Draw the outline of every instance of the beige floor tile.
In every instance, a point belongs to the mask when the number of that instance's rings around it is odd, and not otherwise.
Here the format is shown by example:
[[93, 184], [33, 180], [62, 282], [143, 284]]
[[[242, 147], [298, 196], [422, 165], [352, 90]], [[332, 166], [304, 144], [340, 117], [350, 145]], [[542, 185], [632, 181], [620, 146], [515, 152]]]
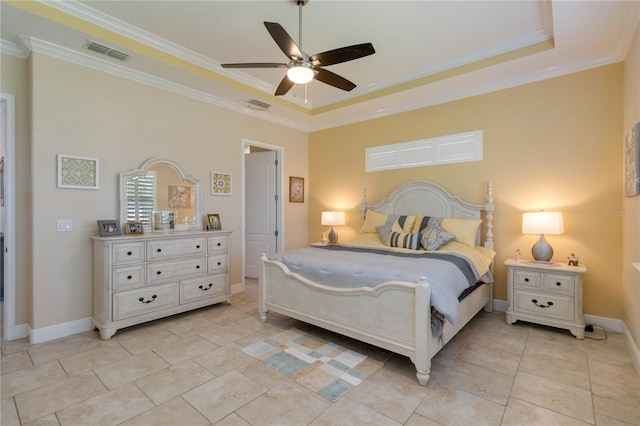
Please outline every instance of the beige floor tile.
[[131, 357], [130, 353], [117, 343], [113, 342], [112, 344], [73, 355], [62, 358], [59, 361], [65, 370], [69, 375], [77, 374], [86, 371], [95, 369], [113, 362]]
[[299, 386], [289, 383], [283, 383], [278, 386], [261, 395], [238, 410], [237, 414], [251, 424], [256, 425], [262, 424], [273, 425], [304, 425], [310, 422], [326, 409], [329, 407], [330, 403], [326, 402], [304, 390]]
[[399, 425], [401, 424], [385, 416], [366, 406], [343, 398], [331, 406], [310, 423], [310, 426], [338, 426], [342, 425], [347, 426], [356, 425], [360, 426], [369, 425]]
[[229, 344], [213, 350], [196, 357], [192, 359], [194, 361], [217, 376], [222, 375], [227, 372], [235, 369], [254, 360], [255, 359], [242, 351], [242, 346], [232, 343]]
[[28, 349], [29, 353], [34, 364], [37, 365], [83, 352], [101, 347], [108, 343], [96, 337], [93, 332], [77, 334], [61, 340], [53, 342], [49, 342], [35, 345]]
[[254, 330], [247, 328], [235, 323], [231, 323], [219, 328], [210, 330], [199, 333], [199, 336], [219, 346], [223, 346], [229, 343], [231, 343], [244, 337], [254, 333]]
[[89, 425], [117, 425], [137, 415], [154, 407], [153, 403], [138, 387], [131, 383], [129, 383], [118, 388], [94, 397], [65, 409], [61, 410], [57, 413], [58, 418], [62, 426]]
[[234, 322], [253, 316], [246, 312], [234, 308], [229, 305], [222, 304], [204, 314], [203, 317], [215, 322], [216, 324], [221, 325], [227, 325]]
[[21, 338], [23, 339], [18, 339], [10, 341], [3, 340], [0, 345], [2, 356], [4, 356], [27, 350], [34, 346], [29, 343], [28, 338]]
[[199, 426], [207, 426], [212, 424], [182, 398], [178, 397], [164, 403], [132, 418], [124, 422], [119, 426], [147, 426], [151, 425], [158, 426], [174, 426], [178, 425]]
[[164, 328], [156, 326], [145, 327], [145, 325], [141, 325], [118, 331], [112, 339], [116, 341], [132, 354], [135, 355], [151, 350], [154, 348], [175, 342], [181, 339], [177, 336]]
[[121, 360], [93, 370], [100, 379], [109, 389], [113, 389], [165, 368], [169, 367], [169, 364], [153, 352], [147, 351], [127, 359]]
[[513, 380], [513, 376], [492, 371], [485, 368], [456, 360], [438, 381], [434, 389], [437, 390], [443, 388], [451, 390], [462, 390], [502, 405], [506, 405]]
[[591, 393], [587, 390], [571, 386], [538, 376], [523, 372], [517, 373], [510, 396], [568, 416], [593, 424], [595, 420], [594, 415]]
[[293, 380], [271, 367], [256, 359], [253, 359], [248, 362], [234, 369], [246, 376], [269, 389], [277, 386], [284, 382], [293, 382]]
[[624, 422], [604, 415], [596, 413], [596, 425], [599, 426], [632, 426], [630, 423]]
[[592, 382], [601, 384], [606, 386], [618, 388], [630, 392], [635, 392], [636, 394], [640, 394], [640, 376], [634, 367], [622, 367], [593, 361], [589, 361], [589, 374]]
[[380, 368], [366, 380], [347, 394], [344, 398], [364, 405], [400, 423], [404, 423], [423, 399], [427, 392], [427, 387], [420, 386], [415, 377], [409, 379], [403, 375], [392, 372], [387, 369]]
[[215, 376], [191, 360], [187, 360], [167, 368], [163, 369], [137, 380], [135, 384], [157, 405], [172, 399], [214, 378]]
[[578, 339], [571, 334], [569, 330], [553, 327], [536, 324], [531, 324], [530, 332], [529, 333], [530, 337], [552, 340], [561, 343], [579, 348], [583, 350], [586, 349], [586, 341]]
[[580, 363], [575, 363], [561, 359], [535, 353], [526, 350], [520, 362], [519, 371], [525, 372], [543, 377], [563, 383], [572, 386], [590, 390], [589, 369], [587, 366]]
[[22, 370], [29, 368], [33, 366], [31, 359], [27, 351], [26, 350], [11, 354], [2, 356], [1, 363], [0, 373], [4, 376], [17, 371]]
[[[545, 337], [530, 336], [527, 341], [525, 350], [532, 353], [550, 356], [551, 357], [565, 360], [574, 363], [583, 365], [587, 365], [586, 347], [584, 344], [584, 340], [580, 341], [576, 339], [566, 339], [560, 340], [544, 338]], [[576, 344], [575, 342], [582, 342]]]
[[175, 322], [167, 327], [165, 328], [183, 339], [203, 332], [214, 330], [219, 330], [221, 327], [213, 322], [202, 317], [197, 317], [190, 320], [184, 320], [179, 322]]
[[469, 342], [480, 345], [499, 349], [503, 351], [518, 355], [522, 355], [527, 339], [527, 335], [506, 334], [482, 328], [478, 328], [469, 340]]
[[85, 372], [32, 390], [15, 396], [15, 399], [17, 408], [21, 421], [25, 423], [31, 422], [44, 416], [58, 411], [77, 403], [92, 397], [107, 392], [105, 386], [101, 383], [93, 372]]
[[234, 412], [218, 422], [215, 423], [216, 426], [251, 426], [251, 425]]
[[632, 357], [630, 356], [629, 352], [626, 348], [620, 349], [604, 346], [591, 346], [587, 345], [587, 354], [588, 360], [627, 368], [635, 368]]
[[509, 335], [522, 336], [527, 336], [530, 329], [530, 324], [520, 321], [518, 321], [510, 325], [506, 323], [506, 319], [504, 315], [497, 316], [493, 315], [491, 316], [486, 316], [478, 318], [474, 322], [477, 327], [482, 329]]
[[[436, 422], [415, 412], [414, 412], [408, 420], [408, 421], [403, 424], [406, 426], [441, 426], [441, 423]], [[469, 426], [468, 424], [464, 426]]]
[[500, 348], [479, 345], [470, 341], [460, 352], [457, 358], [458, 361], [462, 361], [479, 366], [497, 372], [509, 375], [514, 377], [518, 368], [521, 356], [500, 350]]
[[0, 411], [0, 424], [8, 426], [11, 425], [19, 425], [19, 419], [16, 406], [15, 405], [14, 398], [10, 397], [1, 400]]
[[555, 412], [515, 398], [510, 398], [507, 405], [501, 425], [502, 426], [542, 425], [549, 426], [586, 426], [590, 424], [574, 418], [563, 415]]
[[183, 398], [207, 418], [210, 422], [214, 423], [222, 419], [267, 391], [267, 388], [241, 374], [236, 371], [232, 371], [222, 376], [212, 380], [194, 389], [183, 394]]
[[621, 421], [636, 425], [640, 424], [640, 394], [637, 392], [630, 392], [596, 383], [592, 384], [593, 402], [596, 413]]
[[421, 404], [417, 408], [415, 412], [441, 424], [454, 425], [452, 424], [463, 425], [480, 424], [497, 425], [502, 417], [505, 409], [503, 405], [485, 399], [461, 390], [449, 389], [430, 389]]
[[26, 426], [60, 426], [58, 419], [55, 414], [52, 414], [45, 416], [32, 422], [24, 424]]
[[197, 335], [194, 335], [176, 342], [171, 343], [155, 348], [153, 351], [169, 363], [174, 365], [202, 354], [217, 348], [218, 346]]
[[1, 391], [2, 398], [6, 398], [14, 395], [23, 393], [36, 388], [62, 380], [67, 378], [67, 375], [58, 361], [52, 361], [45, 364], [38, 365], [2, 376]]

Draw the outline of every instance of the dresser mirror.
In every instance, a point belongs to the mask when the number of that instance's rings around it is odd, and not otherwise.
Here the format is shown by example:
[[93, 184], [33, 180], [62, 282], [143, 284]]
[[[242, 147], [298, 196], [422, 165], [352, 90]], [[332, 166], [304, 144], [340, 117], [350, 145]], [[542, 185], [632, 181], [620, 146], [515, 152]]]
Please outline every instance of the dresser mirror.
[[[192, 177], [176, 162], [167, 158], [156, 157], [148, 160], [142, 164], [140, 168], [120, 173], [120, 217], [121, 223], [132, 222], [141, 222], [146, 232], [161, 230], [187, 230], [201, 228], [201, 181]], [[161, 217], [168, 221], [162, 223], [157, 222]], [[166, 219], [171, 217], [171, 223]]]

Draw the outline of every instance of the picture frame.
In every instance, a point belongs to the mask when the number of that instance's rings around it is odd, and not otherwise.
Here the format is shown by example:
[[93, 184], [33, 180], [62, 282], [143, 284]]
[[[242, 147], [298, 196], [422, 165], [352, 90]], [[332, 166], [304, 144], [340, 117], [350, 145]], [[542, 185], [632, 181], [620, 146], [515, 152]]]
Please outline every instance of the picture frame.
[[124, 226], [125, 234], [143, 234], [144, 232], [143, 226], [141, 222], [127, 222]]
[[100, 237], [113, 236], [117, 235], [121, 235], [122, 233], [119, 220], [114, 219], [112, 220], [97, 220], [97, 224]]
[[640, 194], [640, 122], [635, 124], [625, 138], [624, 154], [625, 168], [625, 197], [633, 197]]
[[208, 228], [210, 230], [218, 230], [222, 229], [221, 226], [220, 215], [218, 214], [207, 214], [207, 218]]
[[210, 174], [210, 181], [211, 195], [224, 195], [228, 196], [232, 195], [232, 176], [230, 173], [216, 172], [211, 171]]
[[99, 189], [99, 160], [95, 158], [63, 154], [57, 154], [57, 187], [67, 189], [83, 189], [94, 190]]
[[192, 197], [191, 190], [192, 190], [191, 186], [177, 185], [168, 185], [168, 207], [172, 209], [187, 209], [191, 208], [192, 203], [191, 202]]
[[290, 186], [289, 191], [289, 202], [302, 203], [304, 202], [304, 178], [300, 177], [296, 177], [290, 176], [289, 181]]

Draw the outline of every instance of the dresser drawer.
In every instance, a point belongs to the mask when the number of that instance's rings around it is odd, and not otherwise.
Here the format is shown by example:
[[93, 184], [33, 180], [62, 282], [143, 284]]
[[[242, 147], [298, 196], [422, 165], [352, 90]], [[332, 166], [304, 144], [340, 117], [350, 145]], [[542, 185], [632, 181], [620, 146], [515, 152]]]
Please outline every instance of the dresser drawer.
[[191, 280], [187, 280], [180, 283], [180, 304], [188, 303], [216, 296], [227, 291], [227, 277], [226, 273], [221, 275], [211, 276]]
[[198, 238], [190, 238], [152, 241], [147, 242], [147, 260], [150, 261], [178, 257], [205, 254], [205, 240], [203, 236]]
[[180, 261], [151, 263], [147, 265], [147, 283], [152, 284], [174, 280], [186, 277], [202, 275], [206, 275], [206, 264], [204, 256]]
[[519, 312], [524, 312], [533, 314], [540, 316], [572, 321], [575, 313], [574, 306], [574, 298], [566, 296], [536, 293], [523, 291], [516, 291], [514, 296], [515, 310]]
[[139, 264], [137, 265], [117, 267], [113, 269], [112, 280], [112, 289], [116, 291], [143, 286], [145, 283], [145, 264]]
[[208, 272], [209, 274], [225, 271], [227, 270], [228, 256], [208, 256]]
[[518, 286], [540, 289], [542, 288], [542, 274], [539, 272], [531, 271], [523, 269], [519, 269], [514, 271], [514, 284]]
[[208, 253], [227, 253], [228, 241], [228, 236], [214, 236], [212, 237], [208, 237]]
[[569, 275], [557, 274], [544, 274], [543, 281], [543, 287], [544, 291], [555, 292], [570, 295], [575, 295], [574, 281], [574, 277]]
[[179, 302], [179, 284], [177, 282], [160, 285], [127, 291], [118, 292], [113, 294], [113, 320], [116, 321], [172, 307], [177, 306]]
[[132, 263], [143, 262], [144, 260], [145, 246], [145, 242], [133, 242], [129, 243], [116, 243], [112, 245], [113, 264], [115, 265]]

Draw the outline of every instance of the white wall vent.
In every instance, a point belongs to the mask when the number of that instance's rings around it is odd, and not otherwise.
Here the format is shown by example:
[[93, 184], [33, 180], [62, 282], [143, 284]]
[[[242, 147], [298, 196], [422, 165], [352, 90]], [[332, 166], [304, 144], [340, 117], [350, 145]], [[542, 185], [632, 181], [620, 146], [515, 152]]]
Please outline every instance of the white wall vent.
[[251, 108], [256, 107], [259, 109], [265, 110], [270, 109], [271, 105], [265, 102], [261, 101], [257, 99], [250, 99], [247, 103], [250, 109]]
[[433, 138], [375, 147], [366, 149], [366, 172], [386, 170], [463, 162], [482, 161], [482, 130], [469, 132]]
[[112, 48], [100, 43], [91, 40], [87, 40], [85, 44], [85, 48], [92, 51], [123, 61], [128, 60], [131, 56], [125, 53]]

